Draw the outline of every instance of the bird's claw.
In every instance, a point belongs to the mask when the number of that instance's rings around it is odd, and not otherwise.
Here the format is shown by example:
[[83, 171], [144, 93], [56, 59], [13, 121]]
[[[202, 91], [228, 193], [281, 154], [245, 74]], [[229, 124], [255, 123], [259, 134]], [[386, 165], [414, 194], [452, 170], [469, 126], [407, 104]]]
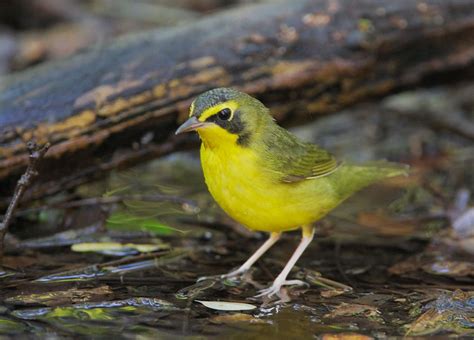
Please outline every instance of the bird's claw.
[[270, 287], [260, 290], [259, 289], [259, 294], [256, 295], [255, 298], [266, 297], [270, 298], [271, 297], [275, 295], [279, 295], [280, 290], [284, 286], [294, 285], [301, 286], [309, 286], [309, 284], [303, 281], [299, 280], [280, 280], [276, 279]]

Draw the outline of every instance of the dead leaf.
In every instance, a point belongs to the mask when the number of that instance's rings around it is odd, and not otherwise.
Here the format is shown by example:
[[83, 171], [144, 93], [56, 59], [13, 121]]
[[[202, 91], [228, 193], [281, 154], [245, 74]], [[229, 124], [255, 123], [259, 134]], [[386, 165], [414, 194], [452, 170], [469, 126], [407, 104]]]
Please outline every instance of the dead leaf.
[[223, 311], [230, 311], [251, 310], [258, 308], [254, 305], [250, 305], [252, 304], [234, 302], [218, 301], [208, 301], [196, 300], [194, 301], [198, 302], [211, 309]]
[[85, 243], [80, 243], [71, 245], [71, 250], [78, 252], [95, 252], [109, 255], [122, 254], [128, 254], [129, 251], [133, 251], [142, 253], [146, 253], [166, 249], [170, 247], [165, 244], [135, 244], [131, 243], [123, 244], [116, 242], [89, 242]]
[[334, 288], [336, 289], [323, 289], [320, 293], [321, 296], [325, 298], [329, 298], [341, 295], [347, 293], [347, 290], [343, 289], [338, 289]]
[[362, 315], [368, 317], [377, 317], [381, 315], [377, 308], [369, 305], [342, 303], [334, 309], [331, 313], [324, 315], [325, 318], [332, 318], [344, 316], [351, 316]]

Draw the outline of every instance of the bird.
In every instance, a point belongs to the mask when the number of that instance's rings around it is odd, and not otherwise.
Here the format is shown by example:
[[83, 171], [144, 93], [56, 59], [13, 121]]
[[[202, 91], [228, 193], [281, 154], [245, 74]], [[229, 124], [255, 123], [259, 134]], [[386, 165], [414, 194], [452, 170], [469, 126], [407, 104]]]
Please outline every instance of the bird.
[[269, 237], [243, 265], [227, 274], [221, 275], [222, 279], [242, 276], [269, 249], [279, 240], [283, 232], [301, 229], [302, 239], [281, 272], [269, 287], [259, 291], [258, 297], [280, 296], [282, 287], [305, 284], [299, 280], [289, 280], [288, 275], [314, 237], [315, 224], [346, 199], [364, 187], [386, 178], [407, 174], [407, 165], [383, 161], [375, 161], [358, 164], [338, 160], [329, 152], [314, 144], [302, 141], [289, 131], [278, 125], [267, 107], [256, 98], [232, 88], [215, 88], [201, 94], [191, 103], [189, 117], [174, 133], [179, 134], [196, 130], [201, 140], [200, 159], [206, 184], [213, 198], [229, 216], [249, 229], [268, 233]]

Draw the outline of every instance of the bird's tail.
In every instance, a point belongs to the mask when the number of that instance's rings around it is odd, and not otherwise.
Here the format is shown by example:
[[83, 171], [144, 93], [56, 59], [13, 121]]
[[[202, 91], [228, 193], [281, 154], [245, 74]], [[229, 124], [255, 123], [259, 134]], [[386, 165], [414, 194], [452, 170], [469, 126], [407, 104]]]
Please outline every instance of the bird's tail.
[[345, 163], [341, 165], [341, 170], [336, 172], [337, 176], [334, 182], [334, 187], [342, 199], [349, 197], [353, 193], [369, 185], [387, 178], [399, 176], [407, 176], [409, 173], [409, 166], [404, 164], [396, 163], [385, 161], [372, 161], [367, 163], [357, 164]]
[[372, 172], [378, 173], [378, 177], [383, 178], [387, 178], [399, 176], [408, 176], [410, 168], [407, 164], [398, 163], [382, 160], [380, 161], [373, 161], [367, 162], [357, 165], [352, 165], [367, 169], [367, 171]]

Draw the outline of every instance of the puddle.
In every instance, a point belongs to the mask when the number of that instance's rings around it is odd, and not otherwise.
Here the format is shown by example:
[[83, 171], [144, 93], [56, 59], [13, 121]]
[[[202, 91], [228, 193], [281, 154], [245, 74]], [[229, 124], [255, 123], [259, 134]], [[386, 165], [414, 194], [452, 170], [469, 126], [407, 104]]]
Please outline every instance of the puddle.
[[[128, 199], [109, 204], [104, 210], [81, 207], [42, 215], [48, 223], [67, 221], [75, 230], [59, 230], [39, 236], [22, 237], [6, 256], [0, 274], [1, 281], [0, 336], [69, 337], [174, 338], [281, 339], [289, 338], [356, 339], [432, 335], [474, 335], [474, 280], [469, 242], [471, 215], [469, 201], [465, 199], [461, 211], [450, 209], [460, 185], [474, 182], [465, 141], [453, 140], [449, 134], [435, 135], [422, 125], [401, 124], [396, 117], [381, 115], [373, 105], [371, 110], [360, 108], [322, 119], [317, 123], [297, 130], [300, 135], [313, 138], [342, 157], [355, 160], [376, 159], [385, 154], [398, 161], [412, 152], [415, 145], [427, 143], [443, 157], [450, 157], [448, 162], [418, 164], [413, 177], [366, 190], [351, 199], [319, 224], [315, 238], [291, 274], [291, 278], [307, 281], [308, 287], [287, 290], [284, 302], [252, 300], [258, 289], [268, 286], [279, 272], [298, 243], [300, 233], [287, 233], [242, 280], [220, 280], [213, 277], [236, 268], [262, 243], [265, 237], [242, 229], [222, 213], [207, 193], [196, 152], [184, 152], [113, 174], [107, 180], [80, 187], [76, 193], [79, 197], [110, 197], [122, 195]], [[136, 195], [164, 195], [186, 198], [168, 201], [139, 201]], [[356, 125], [365, 127], [348, 131], [345, 127]], [[27, 218], [35, 217], [34, 211], [23, 214]], [[449, 154], [453, 144], [459, 151]], [[45, 227], [38, 218], [36, 228]], [[454, 233], [450, 228], [451, 221], [455, 222]], [[197, 282], [203, 275], [208, 279]]]

